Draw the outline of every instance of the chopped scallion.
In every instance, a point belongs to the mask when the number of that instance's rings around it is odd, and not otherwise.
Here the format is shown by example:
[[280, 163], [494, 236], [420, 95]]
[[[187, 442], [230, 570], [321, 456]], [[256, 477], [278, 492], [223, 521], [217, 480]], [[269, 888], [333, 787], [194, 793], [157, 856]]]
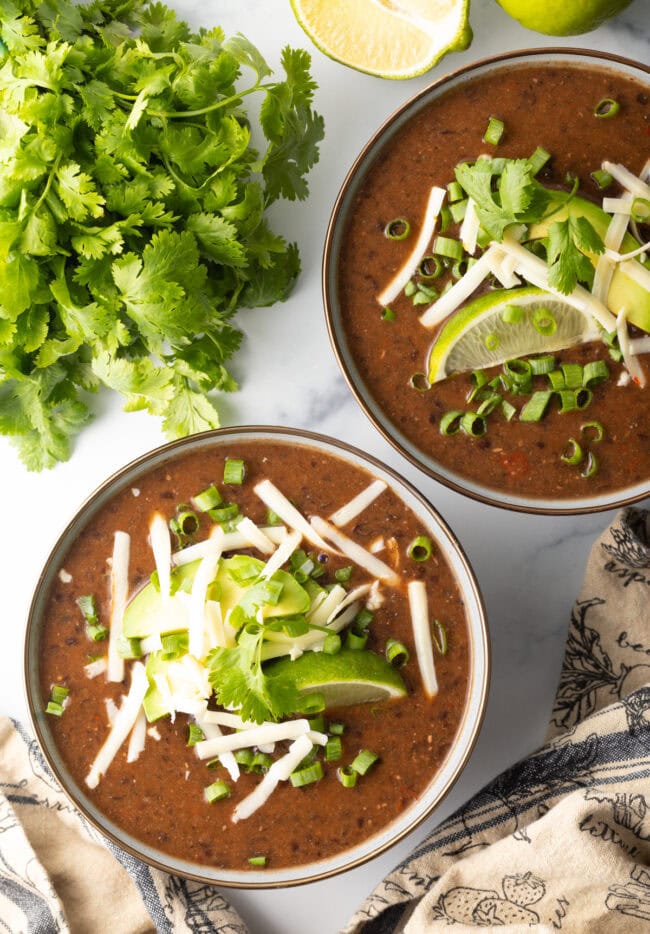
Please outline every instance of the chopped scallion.
[[259, 867], [266, 867], [268, 859], [266, 856], [253, 856], [248, 859], [249, 865]]
[[229, 485], [242, 485], [245, 475], [245, 464], [242, 459], [230, 458], [226, 458], [224, 463], [223, 482]]
[[336, 722], [338, 723], [331, 723], [329, 727], [329, 733], [332, 735], [343, 735], [345, 731], [345, 724]]
[[584, 454], [581, 446], [575, 439], [570, 438], [564, 451], [560, 458], [563, 462], [572, 465], [578, 464], [582, 461]]
[[641, 198], [635, 198], [632, 205], [631, 212], [631, 217], [634, 222], [646, 224], [650, 222], [650, 200]]
[[529, 359], [532, 375], [546, 375], [553, 371], [555, 367], [555, 357], [549, 354]]
[[439, 426], [440, 433], [446, 436], [450, 436], [455, 434], [460, 430], [462, 417], [464, 413], [460, 410], [452, 410], [445, 413], [441, 418]]
[[196, 509], [202, 512], [207, 512], [221, 504], [222, 500], [221, 494], [215, 485], [213, 484], [208, 487], [192, 498], [192, 502]]
[[589, 451], [587, 455], [587, 459], [585, 467], [581, 473], [581, 477], [588, 479], [595, 475], [598, 470], [598, 460], [592, 451]]
[[464, 254], [464, 250], [461, 242], [457, 240], [443, 236], [436, 236], [433, 246], [433, 250], [436, 255], [446, 257], [455, 260], [460, 260]]
[[340, 634], [333, 632], [327, 634], [324, 640], [322, 650], [325, 654], [332, 655], [337, 654], [341, 649], [341, 639]]
[[349, 766], [345, 766], [337, 769], [337, 777], [340, 783], [346, 788], [351, 788], [356, 785], [358, 777], [358, 773]]
[[382, 320], [391, 321], [395, 320], [396, 316], [394, 311], [388, 307], [384, 307], [382, 310], [381, 315]]
[[602, 191], [608, 188], [613, 182], [613, 177], [608, 171], [598, 169], [590, 173], [591, 178], [593, 179], [598, 189]]
[[340, 736], [332, 736], [328, 738], [325, 748], [325, 757], [326, 761], [338, 761], [342, 755], [342, 741]]
[[604, 429], [602, 425], [599, 421], [594, 420], [586, 422], [581, 425], [581, 431], [584, 436], [585, 434], [586, 439], [592, 443], [599, 443], [603, 440], [604, 434]]
[[231, 788], [224, 780], [217, 780], [204, 789], [204, 794], [205, 798], [208, 803], [213, 803], [219, 800], [229, 797], [231, 793]]
[[462, 413], [460, 421], [460, 428], [467, 434], [473, 437], [479, 437], [486, 433], [487, 427], [487, 422], [484, 416], [472, 412]]
[[607, 119], [616, 116], [620, 110], [620, 103], [615, 99], [606, 97], [600, 100], [594, 109], [593, 113], [596, 118]]
[[605, 381], [609, 378], [609, 370], [607, 364], [604, 360], [591, 361], [584, 365], [583, 372], [583, 378], [582, 387], [590, 389]]
[[418, 275], [424, 279], [435, 279], [439, 277], [443, 270], [443, 265], [438, 257], [434, 255], [426, 255], [420, 262], [418, 269]]
[[543, 416], [549, 403], [552, 393], [550, 390], [535, 391], [522, 408], [519, 414], [519, 420], [526, 422], [538, 422]]
[[404, 644], [397, 640], [392, 638], [387, 640], [385, 654], [388, 661], [396, 668], [403, 667], [408, 661], [410, 657], [410, 653]]
[[337, 569], [334, 574], [335, 579], [339, 582], [346, 582], [350, 580], [353, 569], [352, 565], [343, 567]]
[[422, 372], [416, 372], [409, 378], [409, 385], [417, 391], [423, 393], [428, 391], [432, 388], [426, 375]]
[[464, 192], [462, 186], [456, 181], [448, 183], [447, 187], [448, 199], [450, 203], [453, 203], [459, 201], [465, 197]]
[[549, 336], [555, 333], [557, 329], [557, 321], [549, 310], [540, 306], [533, 312], [532, 321], [534, 328], [541, 334], [545, 336]]
[[217, 508], [209, 510], [209, 517], [219, 524], [224, 524], [236, 518], [239, 514], [239, 506], [235, 503], [231, 503]]
[[309, 765], [293, 772], [290, 776], [290, 780], [293, 787], [303, 787], [323, 779], [323, 770], [322, 763], [317, 760]]
[[371, 750], [366, 749], [362, 749], [357, 755], [350, 765], [351, 769], [360, 775], [365, 775], [372, 766], [379, 760], [379, 756]]
[[443, 625], [438, 619], [434, 619], [432, 635], [432, 640], [434, 645], [441, 656], [446, 655], [448, 650], [448, 640], [446, 628]]
[[347, 631], [345, 642], [346, 648], [355, 651], [362, 651], [366, 646], [368, 639], [368, 632], [357, 632], [352, 628]]
[[505, 125], [503, 121], [494, 116], [491, 116], [483, 137], [483, 141], [492, 145], [497, 145], [500, 141], [503, 135], [505, 129]]
[[433, 546], [430, 538], [423, 535], [418, 535], [408, 544], [407, 553], [408, 557], [417, 562], [423, 562], [427, 560], [431, 557]]
[[186, 745], [190, 747], [194, 746], [205, 739], [205, 734], [199, 725], [195, 723], [188, 723], [188, 737]]
[[410, 230], [410, 225], [408, 221], [402, 218], [396, 218], [389, 222], [384, 229], [384, 233], [387, 238], [393, 240], [402, 240], [408, 237]]
[[551, 154], [543, 148], [538, 146], [533, 153], [528, 159], [528, 162], [531, 167], [533, 175], [537, 175], [540, 170], [544, 167], [551, 157]]

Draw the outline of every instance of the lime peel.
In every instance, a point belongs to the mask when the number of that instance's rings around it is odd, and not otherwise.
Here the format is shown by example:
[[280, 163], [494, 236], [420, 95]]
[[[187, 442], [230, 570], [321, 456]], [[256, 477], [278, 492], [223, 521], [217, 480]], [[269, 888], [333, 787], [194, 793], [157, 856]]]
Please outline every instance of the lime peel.
[[364, 73], [391, 79], [405, 79], [424, 73], [434, 66], [447, 52], [464, 50], [470, 45], [472, 34], [468, 21], [469, 0], [394, 0], [390, 4], [381, 0], [355, 0], [354, 4], [343, 0], [290, 0], [297, 21], [317, 47], [330, 58]]

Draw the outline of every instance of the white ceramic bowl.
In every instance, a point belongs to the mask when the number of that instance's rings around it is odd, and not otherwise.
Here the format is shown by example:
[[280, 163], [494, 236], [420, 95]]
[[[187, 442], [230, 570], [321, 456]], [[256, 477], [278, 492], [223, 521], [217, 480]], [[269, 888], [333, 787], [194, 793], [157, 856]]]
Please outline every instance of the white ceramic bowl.
[[[487, 698], [490, 664], [489, 641], [483, 602], [471, 568], [455, 536], [434, 508], [409, 484], [393, 471], [368, 455], [333, 439], [303, 431], [265, 427], [245, 427], [209, 432], [167, 444], [129, 464], [106, 481], [80, 508], [60, 537], [43, 570], [32, 601], [27, 628], [24, 659], [27, 696], [34, 729], [48, 763], [65, 791], [82, 813], [104, 834], [125, 850], [166, 871], [210, 883], [241, 888], [257, 888], [287, 886], [315, 881], [351, 868], [375, 856], [400, 839], [432, 812], [454, 783], [467, 761], [480, 729]], [[326, 452], [364, 468], [385, 481], [421, 520], [441, 550], [455, 577], [465, 606], [470, 648], [469, 688], [465, 710], [454, 742], [441, 768], [433, 775], [424, 793], [391, 824], [358, 846], [323, 861], [286, 869], [241, 872], [224, 870], [175, 858], [142, 842], [125, 832], [98, 809], [82, 787], [73, 780], [54, 741], [51, 729], [51, 718], [43, 712], [38, 674], [40, 642], [48, 590], [61, 569], [66, 552], [79, 534], [114, 495], [122, 489], [136, 487], [145, 474], [191, 451], [219, 449], [240, 440], [280, 441]]]

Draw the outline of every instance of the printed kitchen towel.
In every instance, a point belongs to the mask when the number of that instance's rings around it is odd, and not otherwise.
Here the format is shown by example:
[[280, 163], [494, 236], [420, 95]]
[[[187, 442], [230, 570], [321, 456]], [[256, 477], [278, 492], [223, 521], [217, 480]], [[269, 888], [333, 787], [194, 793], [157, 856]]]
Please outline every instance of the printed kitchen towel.
[[545, 932], [564, 931], [573, 934], [647, 934], [650, 930], [650, 512], [630, 508], [622, 512], [592, 549], [582, 591], [572, 611], [564, 662], [545, 747], [504, 772], [447, 820], [377, 887], [346, 928], [346, 934], [458, 934], [492, 926], [515, 934], [532, 928]]
[[148, 934], [247, 934], [247, 928], [215, 887], [186, 880], [149, 867], [101, 836], [71, 804], [52, 775], [35, 740], [18, 725], [6, 718], [0, 718], [0, 930], [9, 934]]

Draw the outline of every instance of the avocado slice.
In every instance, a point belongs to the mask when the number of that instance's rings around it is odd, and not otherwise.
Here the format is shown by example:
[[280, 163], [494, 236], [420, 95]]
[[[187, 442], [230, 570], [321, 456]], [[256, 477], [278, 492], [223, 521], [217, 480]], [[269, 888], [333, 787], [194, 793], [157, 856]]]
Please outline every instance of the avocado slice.
[[[607, 300], [607, 305], [615, 315], [625, 307], [628, 321], [650, 333], [650, 292], [626, 275], [617, 267], [612, 278]], [[563, 197], [551, 198], [549, 210], [550, 216], [536, 224], [531, 225], [528, 236], [532, 239], [540, 239], [547, 236], [551, 223], [566, 220], [568, 216], [577, 217], [585, 217], [592, 225], [601, 238], [604, 238], [611, 216], [593, 202], [576, 196], [563, 205]], [[620, 252], [630, 252], [638, 248], [639, 244], [628, 232], [623, 239]], [[588, 255], [594, 266], [598, 260], [596, 255]]]
[[168, 715], [170, 711], [154, 681], [154, 675], [160, 674], [164, 674], [170, 663], [168, 659], [163, 659], [160, 652], [153, 652], [148, 657], [145, 670], [149, 683], [149, 687], [143, 701], [143, 707], [148, 722], [154, 722], [163, 717]]
[[[161, 634], [187, 628], [187, 607], [185, 601], [176, 601], [177, 592], [190, 594], [200, 560], [180, 566], [171, 572], [173, 595], [166, 608], [159, 591], [151, 582], [145, 585], [128, 604], [123, 618], [123, 634], [128, 637], [144, 638], [157, 632]], [[229, 558], [221, 560], [216, 577], [210, 587], [209, 595], [220, 602], [223, 616], [238, 604], [249, 615], [263, 598], [255, 580], [264, 567], [264, 561], [245, 555], [235, 555]], [[274, 605], [262, 603], [262, 614], [264, 618], [271, 618], [298, 615], [306, 612], [311, 604], [308, 593], [289, 573], [279, 570], [273, 576], [273, 581], [283, 584], [278, 602]]]

